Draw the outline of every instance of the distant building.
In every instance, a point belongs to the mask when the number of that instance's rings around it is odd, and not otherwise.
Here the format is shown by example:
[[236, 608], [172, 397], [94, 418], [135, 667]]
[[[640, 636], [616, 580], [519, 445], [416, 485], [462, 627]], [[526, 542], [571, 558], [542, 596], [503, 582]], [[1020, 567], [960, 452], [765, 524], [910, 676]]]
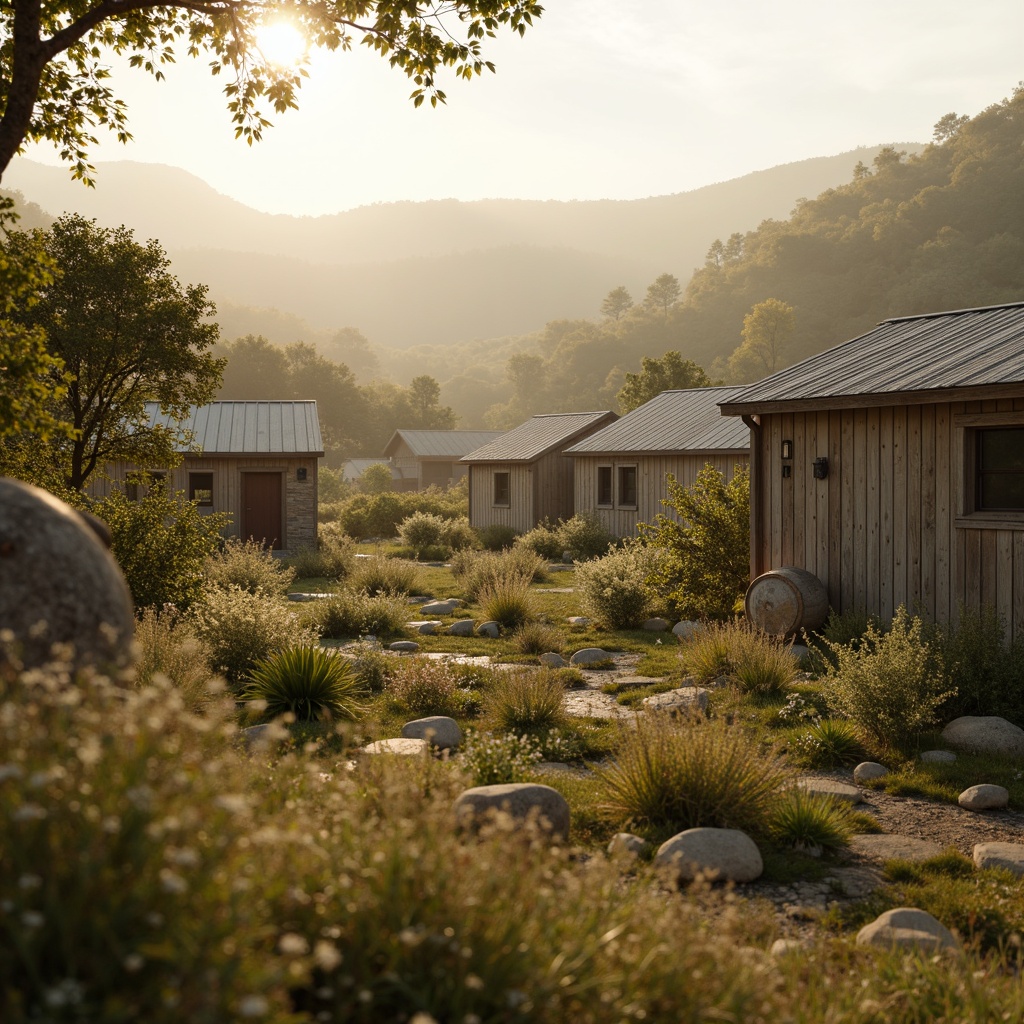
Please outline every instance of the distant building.
[[638, 522], [652, 523], [658, 513], [672, 514], [660, 503], [668, 495], [666, 478], [671, 473], [682, 486], [691, 486], [705, 465], [710, 464], [727, 479], [731, 479], [737, 466], [749, 463], [749, 432], [742, 421], [722, 417], [718, 404], [740, 390], [736, 388], [710, 387], [696, 389], [667, 391], [566, 449], [574, 460], [575, 510], [594, 512], [613, 537], [635, 536]]
[[340, 468], [341, 478], [345, 483], [357, 484], [364, 471], [370, 466], [380, 464], [389, 466], [396, 490], [400, 489], [396, 483], [401, 480], [401, 473], [391, 464], [389, 459], [383, 458], [355, 458], [345, 460]]
[[446, 489], [467, 475], [466, 467], [459, 462], [465, 455], [500, 436], [502, 431], [474, 430], [416, 430], [398, 429], [384, 448], [384, 455], [394, 467], [397, 490], [422, 490], [432, 485]]
[[543, 519], [555, 520], [572, 517], [575, 510], [573, 487], [573, 459], [564, 455], [566, 448], [618, 418], [612, 411], [538, 415], [470, 453], [461, 461], [469, 467], [469, 505], [471, 526], [480, 527], [497, 524], [510, 526], [518, 532], [528, 531]]

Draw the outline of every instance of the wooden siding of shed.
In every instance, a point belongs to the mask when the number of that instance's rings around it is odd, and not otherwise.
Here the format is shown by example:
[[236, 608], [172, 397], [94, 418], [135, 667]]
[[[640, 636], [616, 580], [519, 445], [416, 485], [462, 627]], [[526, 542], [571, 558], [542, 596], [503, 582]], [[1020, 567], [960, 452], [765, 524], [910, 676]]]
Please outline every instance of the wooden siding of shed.
[[[652, 523], [659, 512], [677, 518], [660, 501], [668, 495], [666, 478], [670, 472], [683, 486], [690, 487], [708, 462], [727, 479], [732, 479], [737, 465], [748, 465], [750, 456], [744, 454], [714, 455], [689, 453], [608, 457], [576, 455], [574, 471], [575, 489], [575, 510], [593, 512], [608, 532], [617, 537], [635, 536], [638, 522]], [[617, 487], [618, 467], [637, 466], [637, 509], [599, 507], [597, 501], [597, 470], [599, 466], [612, 466], [613, 492]]]
[[[493, 525], [508, 525], [518, 532], [526, 532], [535, 526], [533, 491], [534, 482], [533, 467], [525, 464], [495, 463], [483, 463], [469, 465], [469, 493], [471, 526], [481, 528]], [[509, 506], [494, 506], [493, 501], [493, 477], [495, 472], [509, 472]]]
[[[790, 564], [812, 571], [827, 587], [831, 606], [838, 611], [862, 609], [888, 620], [900, 604], [940, 622], [954, 622], [961, 604], [975, 611], [989, 604], [1003, 617], [1011, 635], [1024, 635], [1024, 520], [1001, 522], [962, 518], [965, 473], [959, 417], [997, 413], [1018, 414], [1015, 423], [1024, 423], [1024, 398], [923, 405], [762, 415], [758, 446], [762, 469], [760, 490], [751, 500], [759, 503], [763, 533], [752, 545], [753, 574]], [[782, 479], [781, 440], [793, 441], [792, 476]], [[819, 455], [829, 457], [829, 475], [824, 481], [813, 478], [812, 463]]]
[[563, 455], [558, 450], [542, 457], [532, 464], [533, 472], [533, 521], [527, 529], [531, 528], [544, 519], [554, 523], [561, 519], [571, 518], [575, 511], [573, 467], [574, 459]]

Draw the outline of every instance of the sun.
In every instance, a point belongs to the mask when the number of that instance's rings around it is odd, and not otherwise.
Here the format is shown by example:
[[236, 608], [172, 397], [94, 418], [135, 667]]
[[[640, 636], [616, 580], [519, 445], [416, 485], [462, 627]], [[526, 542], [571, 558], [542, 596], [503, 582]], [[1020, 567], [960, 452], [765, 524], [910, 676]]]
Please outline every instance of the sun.
[[292, 66], [301, 63], [308, 50], [308, 41], [302, 31], [291, 21], [280, 19], [263, 24], [256, 29], [255, 38], [257, 47], [268, 63], [282, 67]]

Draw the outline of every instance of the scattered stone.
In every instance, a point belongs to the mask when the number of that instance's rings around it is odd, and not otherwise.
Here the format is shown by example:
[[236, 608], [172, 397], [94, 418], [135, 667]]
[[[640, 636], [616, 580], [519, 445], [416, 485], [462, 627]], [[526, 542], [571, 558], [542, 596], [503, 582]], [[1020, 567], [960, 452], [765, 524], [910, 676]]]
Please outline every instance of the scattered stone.
[[672, 632], [683, 640], [689, 639], [699, 632], [703, 630], [704, 626], [698, 621], [692, 620], [684, 620], [675, 624], [672, 628]]
[[[661, 682], [661, 678], [636, 675], [617, 676], [614, 680], [614, 685], [620, 688], [625, 688], [647, 686]], [[684, 685], [691, 686], [696, 684], [687, 683], [684, 679]]]
[[731, 677], [725, 674], [715, 677], [714, 684], [715, 688], [722, 688], [731, 685], [732, 681]]
[[455, 720], [446, 716], [430, 716], [411, 721], [403, 725], [401, 732], [403, 738], [410, 738], [426, 740], [434, 747], [441, 749], [455, 749], [461, 744], [462, 736], [460, 728]]
[[990, 784], [980, 784], [968, 788], [959, 795], [958, 802], [961, 807], [974, 811], [1004, 808], [1008, 806], [1009, 798], [1008, 790], [1001, 786]]
[[434, 635], [438, 629], [443, 624], [438, 620], [420, 620], [406, 623], [406, 628], [424, 635]]
[[809, 654], [809, 650], [806, 645], [798, 644], [792, 644], [789, 648], [790, 653], [797, 662], [803, 661]]
[[832, 780], [816, 778], [817, 779], [802, 779], [798, 781], [798, 785], [810, 794], [821, 796], [831, 796], [851, 804], [857, 804], [863, 802], [864, 797], [861, 791], [854, 786]]
[[583, 666], [608, 661], [611, 657], [610, 653], [599, 648], [584, 648], [574, 653], [570, 659], [570, 665], [577, 666]]
[[404, 640], [402, 641], [396, 641], [390, 644], [388, 650], [404, 653], [409, 653], [418, 651], [421, 647], [416, 641]]
[[373, 742], [361, 748], [363, 753], [372, 755], [389, 754], [404, 756], [424, 756], [428, 754], [430, 746], [426, 739], [407, 737], [401, 738], [391, 738]]
[[615, 835], [609, 843], [607, 849], [608, 855], [612, 857], [630, 856], [636, 857], [649, 845], [643, 838], [630, 833], [620, 832]]
[[800, 939], [779, 938], [774, 941], [769, 951], [769, 955], [775, 958], [780, 958], [805, 951], [805, 945]]
[[957, 760], [956, 754], [951, 751], [941, 750], [929, 750], [921, 753], [920, 760], [923, 763], [941, 763], [946, 764], [953, 763]]
[[287, 740], [290, 734], [286, 726], [279, 721], [244, 728], [239, 733], [239, 737], [247, 753], [262, 747], [268, 747], [272, 744]]
[[582, 616], [570, 616], [567, 620], [569, 625], [577, 627], [585, 627], [589, 626], [591, 621], [588, 617]]
[[749, 882], [759, 878], [763, 871], [763, 862], [759, 849], [750, 837], [740, 830], [712, 828], [694, 828], [682, 832], [663, 843], [656, 853], [655, 865], [671, 869], [680, 881], [691, 881], [699, 875], [718, 881]]
[[890, 834], [861, 833], [851, 837], [849, 847], [852, 852], [875, 861], [886, 861], [896, 859], [918, 862], [924, 861], [943, 853], [943, 847], [938, 843], [915, 837]]
[[463, 619], [452, 623], [448, 628], [448, 635], [466, 637], [473, 636], [475, 631], [475, 624], [473, 619]]
[[434, 601], [423, 605], [420, 610], [422, 614], [434, 616], [439, 615], [450, 615], [462, 604], [461, 600], [454, 598], [444, 600]]
[[890, 949], [894, 947], [919, 949], [927, 951], [959, 951], [959, 944], [950, 931], [929, 913], [916, 908], [895, 908], [884, 913], [860, 930], [856, 938], [856, 945]]
[[547, 652], [539, 656], [539, 661], [541, 665], [551, 668], [562, 668], [568, 666], [568, 662], [559, 654], [555, 652]]
[[644, 621], [641, 628], [647, 631], [663, 632], [671, 628], [671, 623], [666, 619], [659, 617], [654, 617]]
[[477, 634], [481, 636], [486, 636], [492, 638], [498, 638], [500, 635], [500, 628], [498, 623], [493, 620], [482, 622], [477, 628]]
[[973, 858], [975, 866], [979, 869], [991, 869], [996, 868], [1009, 871], [1019, 876], [1024, 876], [1024, 844], [1004, 842], [989, 842], [974, 845], [973, 850]]
[[679, 714], [687, 714], [696, 711], [703, 713], [707, 712], [709, 691], [701, 687], [683, 687], [663, 693], [651, 695], [643, 699], [642, 703], [649, 711], [661, 711]]
[[854, 780], [858, 783], [862, 783], [881, 778], [889, 774], [889, 770], [877, 762], [862, 762], [855, 767], [853, 772]]
[[567, 839], [570, 825], [570, 808], [564, 797], [556, 789], [537, 783], [513, 783], [474, 787], [465, 791], [455, 800], [454, 808], [459, 826], [473, 828], [483, 823], [488, 815], [505, 814], [517, 822], [536, 821], [540, 827], [561, 839]]
[[965, 716], [953, 720], [942, 731], [942, 737], [949, 745], [961, 750], [983, 753], [991, 753], [1013, 757], [1024, 757], [1024, 730], [1004, 719], [996, 716], [984, 717]]
[[540, 592], [548, 594], [571, 594], [575, 592], [575, 588], [571, 587], [546, 587], [536, 586], [534, 589]]
[[288, 600], [296, 602], [308, 602], [329, 599], [337, 595], [326, 593], [303, 592], [292, 592], [287, 595]]

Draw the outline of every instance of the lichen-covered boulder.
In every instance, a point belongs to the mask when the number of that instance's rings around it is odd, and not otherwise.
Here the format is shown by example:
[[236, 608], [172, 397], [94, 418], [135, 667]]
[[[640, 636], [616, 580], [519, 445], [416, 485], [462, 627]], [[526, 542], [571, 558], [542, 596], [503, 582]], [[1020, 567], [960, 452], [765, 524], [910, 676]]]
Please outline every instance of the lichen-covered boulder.
[[455, 720], [447, 716], [430, 716], [411, 721], [403, 725], [401, 732], [403, 738], [412, 738], [426, 740], [433, 746], [443, 750], [456, 748], [461, 744], [462, 738], [461, 729]]
[[1024, 757], [1024, 730], [1003, 718], [995, 716], [963, 716], [948, 723], [942, 731], [943, 740], [956, 749], [980, 753], [992, 753], [1004, 756], [1017, 757]]
[[461, 827], [474, 829], [496, 815], [508, 815], [514, 822], [523, 823], [533, 821], [542, 829], [563, 840], [568, 838], [570, 823], [570, 808], [563, 795], [553, 788], [537, 783], [509, 783], [474, 787], [463, 792], [455, 801], [454, 808], [457, 821]]
[[917, 908], [895, 908], [884, 913], [875, 920], [861, 929], [856, 938], [856, 945], [887, 949], [896, 948], [906, 948], [937, 952], [957, 952], [960, 948], [959, 943], [949, 930], [930, 914]]
[[663, 843], [655, 855], [655, 865], [671, 871], [679, 881], [693, 881], [699, 874], [711, 880], [742, 883], [756, 880], [763, 873], [763, 859], [757, 846], [749, 836], [741, 830], [703, 827], [685, 830]]

